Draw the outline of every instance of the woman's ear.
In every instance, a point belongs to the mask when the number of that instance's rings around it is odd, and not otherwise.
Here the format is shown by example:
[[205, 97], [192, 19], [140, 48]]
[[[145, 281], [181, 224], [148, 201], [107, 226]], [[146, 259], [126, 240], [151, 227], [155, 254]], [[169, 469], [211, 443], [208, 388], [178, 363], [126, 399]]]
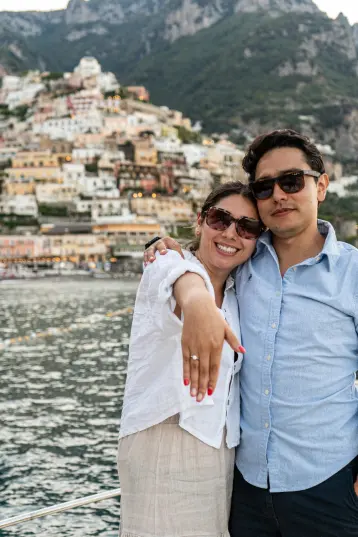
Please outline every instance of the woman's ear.
[[201, 235], [201, 228], [203, 221], [202, 217], [200, 212], [198, 212], [197, 215], [197, 224], [195, 230], [195, 236], [198, 237]]

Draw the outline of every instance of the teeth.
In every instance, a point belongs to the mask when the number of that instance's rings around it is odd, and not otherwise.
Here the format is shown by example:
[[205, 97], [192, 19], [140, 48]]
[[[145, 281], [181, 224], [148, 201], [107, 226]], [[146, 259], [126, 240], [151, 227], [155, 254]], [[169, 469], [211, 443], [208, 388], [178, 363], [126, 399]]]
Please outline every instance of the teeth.
[[223, 251], [223, 252], [232, 254], [237, 252], [238, 250], [235, 248], [230, 247], [218, 244], [217, 245], [218, 249]]

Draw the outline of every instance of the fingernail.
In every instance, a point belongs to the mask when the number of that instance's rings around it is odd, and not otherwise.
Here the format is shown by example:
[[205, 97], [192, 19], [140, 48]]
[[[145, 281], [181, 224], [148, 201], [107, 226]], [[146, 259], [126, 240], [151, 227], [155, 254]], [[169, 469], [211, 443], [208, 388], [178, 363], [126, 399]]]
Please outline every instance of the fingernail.
[[184, 385], [187, 386], [188, 386], [190, 381], [188, 380], [190, 379], [186, 378], [184, 380]]
[[160, 252], [162, 254], [160, 255], [167, 253], [167, 251], [168, 250], [164, 249]]
[[193, 388], [191, 391], [191, 395], [192, 397], [196, 397], [197, 395], [197, 389]]
[[238, 348], [239, 352], [243, 354], [246, 353], [246, 349], [242, 346], [240, 345]]
[[150, 258], [150, 261], [154, 261], [155, 259], [154, 255], [153, 257], [152, 255]]
[[201, 402], [203, 399], [203, 394], [199, 393], [197, 397], [197, 402]]
[[213, 394], [213, 389], [212, 388], [208, 388], [207, 392], [209, 397], [210, 396]]

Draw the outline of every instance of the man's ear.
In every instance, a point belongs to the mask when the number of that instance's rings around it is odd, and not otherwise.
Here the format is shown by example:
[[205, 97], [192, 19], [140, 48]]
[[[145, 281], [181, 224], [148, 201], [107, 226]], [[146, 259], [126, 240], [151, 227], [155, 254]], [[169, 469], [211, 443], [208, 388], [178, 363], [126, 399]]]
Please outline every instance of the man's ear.
[[317, 197], [318, 203], [322, 203], [325, 200], [329, 184], [329, 179], [328, 175], [325, 173], [318, 178], [317, 187]]

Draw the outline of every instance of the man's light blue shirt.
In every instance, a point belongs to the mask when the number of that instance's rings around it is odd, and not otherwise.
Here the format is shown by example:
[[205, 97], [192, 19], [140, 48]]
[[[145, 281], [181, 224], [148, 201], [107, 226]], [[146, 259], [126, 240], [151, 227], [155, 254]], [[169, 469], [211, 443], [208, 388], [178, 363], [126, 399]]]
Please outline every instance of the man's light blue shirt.
[[304, 490], [323, 482], [349, 463], [358, 453], [358, 395], [355, 385], [355, 373], [358, 369], [358, 250], [351, 245], [337, 241], [333, 227], [328, 222], [318, 221], [319, 230], [326, 238], [323, 250], [319, 255], [290, 268], [282, 278], [276, 253], [271, 243], [271, 235], [268, 231], [258, 240], [256, 254], [237, 271], [236, 290], [239, 305], [242, 343], [246, 349], [241, 374], [241, 443], [237, 451], [237, 465], [246, 480], [253, 485], [276, 492]]

